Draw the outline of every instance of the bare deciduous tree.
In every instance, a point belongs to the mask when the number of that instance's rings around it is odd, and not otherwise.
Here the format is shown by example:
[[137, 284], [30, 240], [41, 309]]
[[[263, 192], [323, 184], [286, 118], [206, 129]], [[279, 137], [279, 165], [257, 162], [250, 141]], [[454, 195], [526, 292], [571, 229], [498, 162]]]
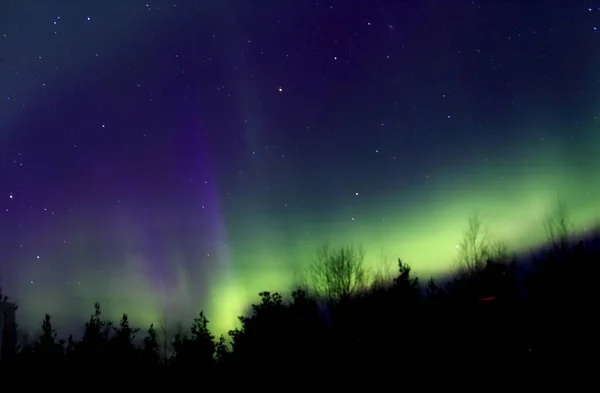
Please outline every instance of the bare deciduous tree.
[[473, 273], [482, 269], [488, 261], [500, 262], [509, 259], [509, 253], [507, 245], [503, 242], [495, 239], [491, 236], [488, 229], [483, 226], [477, 214], [469, 218], [467, 229], [459, 246], [459, 270], [465, 273]]
[[370, 274], [369, 281], [370, 287], [375, 290], [381, 290], [385, 289], [391, 285], [393, 277], [394, 277], [393, 264], [391, 260], [385, 256], [383, 251], [381, 255], [381, 260], [380, 264], [376, 267], [370, 270]]
[[489, 253], [489, 233], [483, 226], [477, 214], [476, 214], [469, 218], [467, 229], [459, 246], [459, 262], [462, 268], [468, 271], [475, 271], [481, 268], [488, 257]]
[[505, 261], [510, 258], [510, 253], [507, 245], [505, 242], [498, 240], [490, 240], [489, 245], [488, 255], [488, 259], [496, 262]]
[[569, 210], [565, 203], [558, 198], [555, 206], [548, 212], [544, 220], [544, 228], [548, 242], [556, 248], [566, 248], [570, 237], [573, 231], [573, 226], [571, 222]]
[[306, 275], [306, 286], [319, 296], [323, 296], [334, 302], [350, 297], [366, 287], [368, 278], [364, 264], [364, 254], [362, 249], [349, 246], [332, 249], [327, 246], [322, 246], [318, 251], [313, 261], [309, 266]]
[[158, 340], [160, 346], [162, 347], [160, 351], [161, 352], [160, 356], [161, 356], [163, 362], [167, 362], [169, 354], [169, 350], [170, 338], [168, 333], [167, 322], [167, 317], [163, 316], [159, 326], [160, 336]]

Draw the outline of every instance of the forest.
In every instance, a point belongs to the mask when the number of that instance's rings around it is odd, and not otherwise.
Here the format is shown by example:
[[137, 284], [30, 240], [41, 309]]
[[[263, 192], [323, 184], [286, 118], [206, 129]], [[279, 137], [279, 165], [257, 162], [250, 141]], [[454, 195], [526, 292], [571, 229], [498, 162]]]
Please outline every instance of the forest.
[[567, 359], [571, 362], [587, 358], [592, 338], [596, 334], [593, 307], [598, 299], [595, 283], [597, 264], [600, 260], [600, 226], [580, 236], [575, 236], [565, 210], [559, 210], [543, 223], [549, 243], [526, 256], [511, 254], [502, 242], [494, 241], [477, 216], [470, 218], [460, 247], [456, 266], [446, 278], [420, 280], [412, 275], [410, 266], [398, 258], [394, 275], [373, 274], [366, 268], [360, 246], [324, 247], [318, 251], [304, 278], [290, 294], [264, 291], [248, 313], [239, 317], [239, 327], [215, 338], [206, 315], [201, 311], [177, 334], [167, 338], [154, 324], [140, 330], [125, 314], [116, 322], [104, 320], [100, 303], [93, 305], [81, 339], [61, 339], [53, 328], [51, 315], [41, 316], [39, 336], [14, 348], [4, 348], [0, 370], [40, 369], [73, 370], [99, 378], [120, 377], [139, 370], [163, 370], [152, 377], [157, 379], [179, 373], [182, 378], [196, 379], [201, 373], [206, 379], [223, 378], [231, 373], [258, 372], [276, 376], [326, 379], [340, 374], [361, 376], [367, 370], [402, 372], [459, 368], [470, 370], [542, 365]]

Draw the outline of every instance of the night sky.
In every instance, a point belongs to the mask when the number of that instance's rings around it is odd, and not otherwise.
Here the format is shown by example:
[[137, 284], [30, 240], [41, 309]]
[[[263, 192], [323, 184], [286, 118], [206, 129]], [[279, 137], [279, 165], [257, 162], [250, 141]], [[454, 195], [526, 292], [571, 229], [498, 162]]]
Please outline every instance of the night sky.
[[401, 257], [423, 276], [448, 271], [456, 260], [457, 248], [470, 215], [477, 213], [493, 234], [516, 251], [538, 245], [544, 239], [543, 218], [559, 197], [570, 207], [576, 230], [584, 231], [600, 214], [600, 2], [569, 1], [537, 2], [350, 0], [89, 1], [1, 0], [0, 11], [0, 286], [20, 305], [18, 315], [21, 326], [37, 325], [48, 311], [60, 327], [86, 320], [98, 300], [109, 318], [125, 312], [138, 324], [191, 317], [203, 308], [218, 332], [233, 326], [235, 319], [262, 290], [287, 290], [321, 243], [363, 245], [369, 267]]

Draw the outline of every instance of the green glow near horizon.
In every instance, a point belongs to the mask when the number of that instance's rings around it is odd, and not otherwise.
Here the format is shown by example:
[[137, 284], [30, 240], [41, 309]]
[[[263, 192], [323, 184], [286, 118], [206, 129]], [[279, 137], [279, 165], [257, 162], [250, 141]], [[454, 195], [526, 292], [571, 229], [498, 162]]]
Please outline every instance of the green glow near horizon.
[[[221, 256], [220, 266], [228, 266], [230, 271], [207, 271], [211, 278], [209, 302], [192, 298], [193, 287], [176, 238], [165, 239], [165, 246], [177, 283], [168, 291], [150, 285], [143, 258], [138, 252], [144, 239], [136, 238], [135, 229], [125, 223], [118, 229], [127, 254], [124, 258], [121, 271], [110, 280], [91, 289], [87, 286], [76, 290], [78, 301], [69, 314], [83, 316], [91, 313], [93, 303], [99, 300], [108, 318], [117, 319], [124, 311], [139, 325], [159, 324], [165, 312], [169, 313], [171, 320], [181, 318], [185, 329], [194, 316], [189, 310], [205, 308], [214, 333], [221, 334], [236, 326], [238, 318], [263, 290], [287, 292], [316, 249], [325, 242], [335, 245], [357, 244], [365, 250], [367, 267], [378, 270], [386, 260], [393, 274], [397, 257], [409, 263], [417, 276], [426, 277], [446, 272], [453, 266], [456, 256], [456, 246], [460, 241], [468, 219], [476, 212], [495, 238], [505, 241], [512, 251], [517, 252], [541, 244], [545, 239], [543, 220], [559, 198], [568, 205], [576, 231], [581, 231], [595, 223], [600, 214], [600, 154], [600, 137], [592, 136], [571, 146], [580, 153], [576, 156], [570, 154], [556, 141], [544, 143], [522, 141], [517, 150], [499, 160], [489, 160], [486, 167], [484, 157], [474, 156], [471, 165], [462, 169], [449, 166], [446, 172], [431, 176], [430, 183], [418, 190], [409, 191], [427, 202], [421, 206], [395, 205], [392, 196], [375, 195], [362, 208], [340, 205], [333, 215], [335, 219], [325, 221], [300, 211], [291, 213], [288, 223], [267, 218], [258, 208], [227, 212], [230, 252]], [[39, 296], [29, 295], [19, 301], [39, 317], [40, 322], [44, 312], [64, 316], [63, 304], [68, 301], [62, 294], [44, 295], [41, 291]], [[80, 266], [80, 282], [98, 282], [96, 273]], [[84, 257], [89, 234], [82, 230], [77, 241], [81, 248], [80, 257]]]
[[[374, 270], [384, 261], [391, 262], [394, 271], [396, 258], [400, 257], [411, 265], [416, 275], [426, 276], [446, 273], [456, 261], [456, 245], [460, 242], [469, 217], [476, 213], [494, 237], [505, 242], [513, 252], [523, 251], [541, 244], [546, 238], [542, 222], [560, 199], [569, 207], [571, 220], [577, 232], [581, 232], [595, 224], [600, 214], [600, 154], [600, 138], [592, 137], [577, 144], [581, 154], [575, 157], [566, 153], [558, 144], [524, 143], [505, 160], [494, 167], [478, 168], [474, 161], [471, 172], [460, 174], [461, 183], [455, 184], [452, 180], [433, 182], [427, 190], [421, 190], [432, 199], [425, 210], [401, 205], [393, 209], [383, 203], [379, 209], [369, 207], [362, 211], [348, 211], [342, 206], [338, 212], [339, 221], [323, 224], [318, 232], [310, 233], [310, 228], [299, 221], [293, 237], [298, 240], [291, 253], [289, 245], [279, 246], [276, 224], [268, 229], [256, 231], [252, 250], [240, 246], [232, 255], [234, 266], [253, 266], [237, 271], [235, 287], [224, 284], [215, 286], [215, 292], [224, 291], [227, 295], [216, 297], [211, 306], [218, 330], [235, 323], [235, 315], [239, 315], [247, 306], [250, 299], [256, 299], [260, 290], [287, 291], [294, 284], [294, 275], [321, 243], [328, 242], [336, 245], [353, 244], [362, 246], [366, 254], [366, 263]], [[483, 163], [483, 157], [475, 160]]]
[[[53, 315], [61, 338], [69, 334], [76, 320], [81, 327], [99, 300], [105, 317], [115, 320], [127, 312], [133, 324], [146, 328], [150, 323], [161, 324], [165, 315], [170, 329], [180, 320], [186, 333], [195, 311], [205, 310], [214, 333], [221, 334], [237, 325], [237, 319], [264, 290], [287, 292], [321, 244], [362, 246], [369, 269], [396, 271], [396, 258], [406, 261], [422, 279], [448, 272], [455, 265], [457, 250], [469, 217], [476, 212], [491, 234], [517, 252], [542, 244], [545, 239], [543, 220], [559, 198], [568, 206], [576, 232], [582, 232], [600, 219], [600, 94], [585, 115], [548, 93], [562, 94], [561, 83], [545, 85], [551, 89], [520, 90], [518, 80], [527, 76], [516, 72], [514, 113], [504, 109], [485, 121], [485, 135], [461, 131], [458, 127], [478, 121], [467, 108], [475, 108], [483, 90], [495, 94], [495, 86], [480, 86], [480, 79], [471, 77], [470, 61], [446, 52], [461, 36], [431, 39], [431, 52], [440, 54], [440, 68], [430, 67], [426, 58], [413, 61], [430, 79], [443, 70], [443, 86], [417, 86], [412, 90], [402, 90], [399, 84], [379, 88], [398, 77], [365, 57], [362, 80], [377, 87], [364, 96], [358, 88], [336, 90], [332, 83], [320, 112], [296, 111], [302, 118], [277, 119], [288, 112], [270, 106], [279, 83], [290, 83], [282, 94], [297, 95], [290, 103], [310, 106], [312, 88], [303, 89], [301, 73], [310, 78], [323, 78], [311, 67], [315, 60], [300, 61], [293, 55], [276, 67], [252, 58], [247, 39], [256, 35], [249, 23], [240, 23], [237, 2], [199, 2], [203, 12], [231, 30], [216, 33], [215, 48], [229, 58], [219, 78], [233, 94], [222, 116], [211, 117], [216, 129], [209, 130], [238, 136], [235, 121], [219, 130], [223, 117], [244, 121], [246, 157], [244, 170], [268, 173], [273, 162], [253, 154], [266, 145], [285, 140], [280, 125], [304, 127], [309, 123], [320, 123], [317, 132], [336, 126], [336, 137], [347, 131], [364, 132], [362, 119], [378, 124], [381, 113], [389, 113], [386, 132], [415, 132], [392, 126], [402, 123], [402, 103], [396, 112], [385, 109], [390, 97], [375, 97], [382, 93], [428, 103], [432, 93], [449, 90], [452, 104], [453, 118], [447, 122], [425, 119], [413, 128], [422, 132], [441, 123], [448, 135], [457, 134], [453, 147], [431, 146], [429, 179], [403, 188], [383, 183], [380, 189], [364, 190], [355, 198], [340, 194], [340, 201], [331, 201], [324, 217], [291, 202], [284, 216], [270, 205], [274, 201], [246, 198], [244, 203], [206, 210], [218, 218], [203, 220], [215, 224], [216, 240], [226, 242], [229, 247], [214, 254], [215, 262], [203, 264], [204, 244], [185, 244], [176, 232], [158, 231], [157, 242], [171, 276], [163, 283], [153, 269], [150, 240], [134, 211], [104, 209], [103, 203], [81, 201], [79, 212], [24, 223], [22, 260], [5, 261], [18, 271], [9, 277], [18, 283], [19, 325], [38, 329], [45, 313]], [[132, 24], [129, 10], [109, 23], [95, 25], [86, 40], [75, 34], [61, 35], [60, 47], [77, 48], [83, 44], [101, 56], [91, 56], [81, 49], [81, 56], [71, 56], [52, 73], [52, 81], [40, 91], [40, 57], [51, 58], [57, 49], [41, 40], [37, 45], [25, 34], [22, 40], [6, 40], [5, 51], [16, 56], [9, 62], [24, 67], [18, 77], [0, 79], [0, 90], [9, 94], [19, 91], [19, 104], [2, 121], [0, 140], [34, 131], [21, 119], [37, 117], [39, 108], [49, 109], [47, 97], [58, 101], [63, 95], [68, 109], [86, 87], [110, 86], [136, 70], [153, 75], [148, 64], [165, 56], [159, 49], [173, 56], [171, 38], [194, 19], [172, 28], [176, 13], [151, 12], [126, 35], [126, 42], [136, 42], [135, 53], [128, 44], [114, 45]], [[205, 91], [194, 108], [192, 90], [184, 92], [188, 100], [170, 114], [169, 126], [203, 123], [203, 113], [215, 109], [206, 104]], [[118, 262], [94, 253], [108, 245], [100, 243], [106, 228], [94, 227], [94, 214], [107, 216], [106, 223], [117, 235]], [[576, 58], [579, 72], [588, 79], [585, 98], [599, 83], [593, 70], [600, 69], [600, 59], [592, 49]], [[197, 170], [209, 173], [220, 168], [201, 168], [205, 163], [218, 164], [198, 153]], [[244, 178], [237, 183], [236, 191], [252, 191], [259, 186]], [[491, 129], [495, 121], [519, 126], [519, 138], [509, 129]], [[50, 277], [29, 286], [32, 268]], [[302, 185], [303, 170], [290, 167], [288, 176]], [[419, 168], [395, 168], [392, 174], [416, 176]], [[87, 129], [74, 114], [64, 127]], [[564, 66], [547, 74], [555, 79], [572, 70]], [[165, 37], [167, 49], [147, 37], [151, 31], [155, 37]], [[168, 206], [156, 206], [152, 214], [169, 214]], [[492, 52], [480, 54], [497, 63], [502, 59]], [[502, 140], [503, 146], [489, 146], [482, 151], [486, 141]], [[288, 71], [299, 76], [287, 80], [276, 74]], [[275, 46], [260, 56], [271, 61]], [[251, 48], [262, 47], [259, 38], [253, 38]], [[391, 55], [408, 65], [414, 59]], [[156, 106], [156, 112], [170, 112], [172, 108]], [[161, 72], [156, 77], [170, 83], [169, 77]], [[414, 146], [416, 150], [427, 154], [427, 146]], [[44, 253], [38, 265], [35, 257], [37, 250]], [[569, 122], [570, 126], [557, 126], [554, 120]], [[239, 62], [238, 52], [247, 53], [243, 63]], [[478, 107], [492, 110], [493, 101]], [[403, 140], [421, 142], [426, 139], [408, 137]], [[461, 145], [460, 136], [474, 138]], [[302, 157], [295, 162], [304, 164], [311, 157]], [[215, 186], [215, 201], [223, 196]], [[160, 116], [154, 120], [157, 130], [161, 127]], [[407, 147], [397, 144], [398, 156]], [[126, 89], [114, 92], [128, 98]], [[223, 173], [213, 173], [216, 184]], [[377, 40], [384, 50], [389, 43]], [[67, 286], [61, 272], [71, 280]], [[103, 263], [115, 270], [102, 270]], [[272, 79], [259, 75], [271, 72]], [[368, 134], [364, 142], [374, 143]], [[229, 68], [232, 78], [224, 78]], [[338, 167], [330, 172], [341, 174]]]

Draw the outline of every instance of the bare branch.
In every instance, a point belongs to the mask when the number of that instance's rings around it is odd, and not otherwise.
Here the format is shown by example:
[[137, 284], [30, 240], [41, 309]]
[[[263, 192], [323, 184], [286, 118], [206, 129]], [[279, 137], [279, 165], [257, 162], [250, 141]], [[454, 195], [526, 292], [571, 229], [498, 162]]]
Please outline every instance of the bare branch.
[[364, 254], [362, 249], [349, 246], [336, 249], [332, 249], [327, 246], [323, 246], [317, 253], [314, 260], [310, 265], [307, 272], [306, 281], [307, 286], [319, 296], [325, 297], [334, 302], [350, 297], [366, 287], [367, 275], [364, 266]]
[[484, 229], [478, 216], [476, 214], [469, 218], [467, 230], [465, 231], [463, 239], [459, 246], [459, 262], [463, 268], [470, 272], [476, 271], [482, 268], [484, 263], [488, 258], [490, 254], [490, 248], [489, 235], [488, 231]]
[[562, 200], [558, 199], [555, 205], [547, 214], [543, 224], [547, 239], [550, 244], [556, 248], [567, 248], [569, 240], [573, 232], [573, 226], [570, 217], [570, 213], [568, 208]]
[[507, 245], [505, 242], [498, 240], [491, 240], [489, 246], [488, 259], [496, 262], [507, 261], [510, 257], [510, 253]]
[[170, 338], [168, 333], [167, 320], [166, 314], [162, 319], [160, 323], [159, 328], [160, 336], [158, 340], [160, 346], [162, 347], [160, 351], [161, 353], [160, 355], [164, 363], [166, 363], [168, 359], [169, 351]]
[[392, 260], [386, 257], [382, 252], [380, 264], [377, 267], [370, 270], [369, 281], [371, 288], [377, 290], [384, 289], [390, 286], [392, 282], [392, 277], [394, 276], [393, 265]]

